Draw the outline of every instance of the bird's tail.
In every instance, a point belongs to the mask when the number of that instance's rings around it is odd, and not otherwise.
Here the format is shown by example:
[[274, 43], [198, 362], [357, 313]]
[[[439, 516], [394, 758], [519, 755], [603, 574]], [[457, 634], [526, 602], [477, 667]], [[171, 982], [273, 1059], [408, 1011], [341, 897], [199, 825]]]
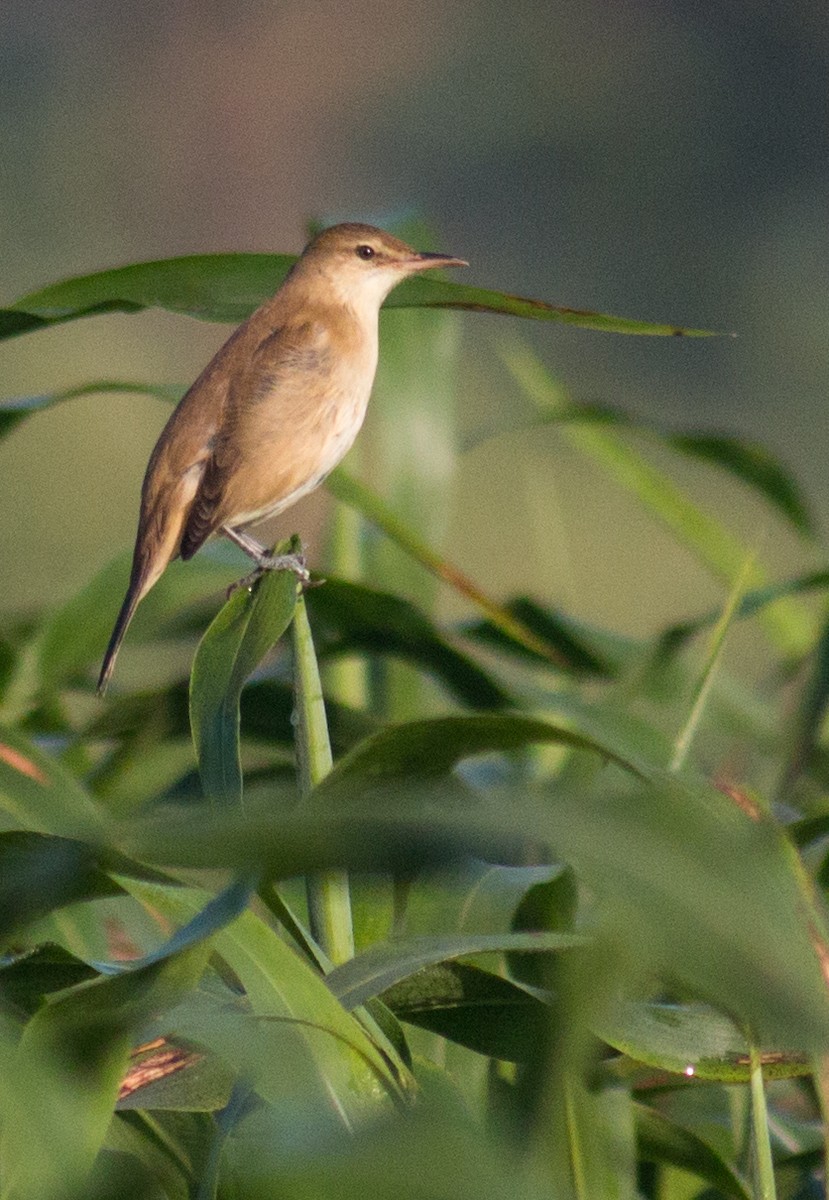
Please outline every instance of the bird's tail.
[[105, 693], [113, 672], [118, 651], [139, 603], [155, 583], [162, 572], [164, 564], [153, 569], [153, 564], [139, 562], [136, 556], [128, 590], [122, 605], [104, 657], [97, 685], [97, 693], [100, 697]]

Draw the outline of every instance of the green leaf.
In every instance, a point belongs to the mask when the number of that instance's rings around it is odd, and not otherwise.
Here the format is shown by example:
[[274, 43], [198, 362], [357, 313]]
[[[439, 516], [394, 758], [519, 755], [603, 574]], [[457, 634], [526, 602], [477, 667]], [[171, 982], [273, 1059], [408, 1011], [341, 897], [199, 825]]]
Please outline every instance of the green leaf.
[[356, 1007], [424, 968], [453, 959], [486, 953], [501, 953], [507, 951], [545, 953], [585, 945], [588, 939], [573, 934], [543, 933], [461, 934], [403, 939], [389, 944], [375, 944], [326, 975], [326, 983], [347, 1009]]
[[329, 803], [341, 793], [354, 793], [356, 780], [373, 789], [382, 784], [397, 779], [409, 783], [445, 776], [464, 758], [482, 753], [511, 751], [536, 743], [549, 743], [595, 752], [636, 775], [646, 776], [649, 772], [646, 766], [624, 756], [597, 738], [529, 717], [508, 714], [498, 715], [481, 714], [467, 717], [446, 717], [410, 722], [383, 730], [359, 744], [337, 764], [329, 776], [314, 791], [314, 804]]
[[84, 981], [95, 977], [97, 973], [89, 963], [55, 943], [44, 943], [32, 949], [16, 953], [6, 951], [0, 966], [0, 985], [5, 1009], [13, 1011], [26, 1018], [32, 1016], [42, 1005], [44, 998], [50, 993], [62, 991]]
[[501, 1145], [489, 1134], [484, 1134], [471, 1120], [459, 1119], [457, 1108], [446, 1104], [423, 1105], [402, 1121], [378, 1123], [360, 1136], [293, 1146], [292, 1153], [274, 1152], [272, 1142], [243, 1137], [245, 1127], [227, 1144], [225, 1185], [234, 1185], [244, 1200], [272, 1200], [276, 1195], [305, 1200], [335, 1197], [339, 1200], [396, 1200], [515, 1200], [547, 1200], [551, 1192], [542, 1182], [529, 1176], [513, 1148]]
[[394, 544], [421, 564], [425, 569], [450, 586], [483, 612], [495, 626], [512, 639], [522, 644], [546, 661], [558, 666], [562, 660], [543, 639], [538, 637], [519, 620], [489, 596], [462, 571], [435, 551], [408, 522], [396, 513], [372, 490], [349, 474], [340, 466], [331, 473], [326, 485], [335, 497], [358, 512], [367, 520], [378, 527]]
[[[535, 884], [527, 890], [516, 909], [512, 922], [512, 930], [517, 931], [543, 930], [558, 932], [571, 932], [574, 928], [578, 904], [578, 883], [574, 872], [568, 867], [564, 867], [551, 879]], [[521, 982], [538, 987], [553, 987], [550, 969], [552, 964], [521, 952], [517, 948], [509, 951], [507, 961], [511, 974]]]
[[5, 945], [11, 936], [23, 930], [28, 924], [53, 910], [78, 900], [111, 893], [117, 889], [104, 872], [100, 853], [80, 841], [21, 831], [0, 834], [0, 944]]
[[209, 944], [203, 942], [182, 954], [108, 978], [99, 978], [78, 986], [48, 1002], [27, 1024], [14, 1066], [15, 1106], [7, 1112], [4, 1130], [4, 1173], [14, 1181], [14, 1200], [40, 1200], [42, 1196], [78, 1195], [105, 1137], [125, 1069], [131, 1034], [150, 1014], [173, 1004], [202, 974], [210, 949]]
[[[242, 321], [278, 288], [294, 261], [295, 256], [239, 253], [197, 255], [136, 264], [66, 280], [28, 294], [0, 314], [0, 336], [8, 337], [52, 323], [114, 311], [132, 313], [151, 306], [212, 321]], [[410, 278], [390, 295], [387, 306], [452, 308], [509, 315], [535, 320], [550, 321], [610, 332], [664, 336], [708, 336], [710, 332], [668, 324], [652, 323], [570, 308], [483, 288], [471, 287], [440, 279]]]
[[513, 654], [547, 663], [554, 655], [561, 669], [578, 676], [616, 677], [634, 654], [641, 654], [641, 644], [633, 639], [589, 625], [556, 608], [542, 605], [529, 597], [519, 596], [507, 601], [505, 609], [550, 648], [544, 657], [490, 620], [467, 623], [461, 628], [464, 635], [482, 643]]
[[203, 637], [194, 660], [190, 688], [190, 709], [194, 743], [205, 794], [218, 802], [240, 804], [242, 797], [242, 780], [239, 753], [240, 697], [245, 681], [289, 625], [296, 605], [297, 581], [292, 571], [269, 572], [257, 581], [252, 591], [237, 589], [219, 613]]
[[231, 254], [196, 255], [136, 264], [64, 280], [29, 294], [10, 307], [18, 319], [27, 314], [52, 323], [113, 311], [132, 313], [151, 306], [212, 321], [240, 322], [277, 289], [295, 260], [291, 255]]
[[671, 435], [667, 440], [671, 446], [684, 454], [719, 466], [760, 493], [802, 533], [810, 535], [815, 533], [814, 523], [798, 484], [789, 471], [783, 467], [765, 447], [730, 436], [695, 433]]
[[559, 396], [557, 404], [536, 412], [529, 422], [514, 418], [511, 413], [502, 420], [500, 427], [470, 440], [467, 444], [469, 448], [504, 432], [542, 425], [595, 425], [625, 429], [641, 433], [681, 454], [707, 463], [722, 469], [757, 492], [801, 533], [812, 536], [815, 532], [814, 522], [800, 488], [792, 474], [764, 446], [733, 436], [692, 431], [681, 433], [666, 432], [652, 422], [631, 415], [615, 406], [573, 402], [567, 397]]
[[[748, 549], [716, 518], [704, 512], [681, 491], [666, 474], [652, 465], [613, 430], [591, 423], [578, 426], [564, 424], [563, 433], [575, 448], [590, 457], [632, 494], [683, 543], [688, 546], [702, 564], [731, 587], [740, 573]], [[504, 354], [510, 372], [544, 417], [560, 420], [562, 408], [560, 392], [539, 359], [525, 346], [513, 343]], [[812, 643], [814, 636], [813, 622], [808, 613], [792, 600], [781, 598], [777, 605], [764, 614], [764, 623], [770, 636], [788, 653], [802, 653]], [[757, 566], [748, 585], [755, 587], [765, 584], [764, 572]]]
[[[603, 1040], [636, 1062], [686, 1078], [727, 1083], [748, 1083], [750, 1078], [750, 1053], [745, 1035], [727, 1015], [705, 1004], [620, 1000], [605, 1014], [595, 1031]], [[810, 1060], [803, 1055], [770, 1050], [762, 1057], [765, 1078], [790, 1078], [803, 1075], [810, 1070]]]
[[430, 1031], [485, 1056], [512, 1062], [531, 1062], [536, 1056], [547, 1035], [552, 1019], [551, 1009], [546, 998], [525, 987], [469, 964], [449, 961], [428, 966], [387, 988], [382, 998], [400, 1019]]
[[[326, 986], [321, 976], [254, 913], [248, 909], [215, 935], [212, 944], [216, 953], [226, 962], [241, 983], [255, 1015], [291, 1026], [301, 1037], [308, 1060], [308, 1068], [323, 1088], [329, 1089], [344, 1113], [354, 1113], [374, 1104], [385, 1092], [396, 1096], [407, 1083], [396, 1074], [359, 1022], [345, 1011]], [[165, 887], [125, 879], [124, 886], [143, 903], [175, 922], [187, 923], [205, 907], [205, 894], [198, 889]], [[193, 1025], [181, 1027], [182, 1033], [193, 1035]]]
[[752, 1200], [754, 1194], [747, 1184], [726, 1161], [695, 1133], [681, 1126], [656, 1110], [640, 1104], [634, 1104], [639, 1154], [645, 1161], [670, 1164], [692, 1173], [720, 1192], [737, 1200]]
[[95, 843], [101, 839], [107, 827], [105, 815], [71, 774], [54, 758], [45, 754], [23, 735], [0, 726], [0, 829], [22, 829]]
[[470, 658], [454, 648], [422, 611], [403, 598], [362, 585], [329, 578], [324, 586], [309, 592], [306, 601], [314, 621], [316, 637], [320, 624], [324, 635], [326, 626], [336, 637], [323, 643], [322, 657], [358, 651], [395, 657], [424, 669], [441, 682], [454, 697], [470, 707], [485, 709], [503, 708], [513, 700], [495, 678]]
[[101, 380], [51, 393], [31, 396], [12, 398], [0, 401], [0, 439], [7, 435], [22, 421], [35, 412], [45, 410], [65, 401], [87, 395], [117, 392], [156, 396], [174, 403], [181, 398], [182, 388], [157, 384], [144, 384], [125, 381]]
[[[801, 575], [749, 590], [741, 597], [734, 614], [734, 620], [751, 618], [770, 605], [783, 598], [829, 588], [829, 571], [818, 571]], [[660, 636], [658, 654], [671, 654], [689, 640], [705, 629], [715, 624], [720, 617], [721, 609], [712, 609], [698, 617], [669, 627]]]

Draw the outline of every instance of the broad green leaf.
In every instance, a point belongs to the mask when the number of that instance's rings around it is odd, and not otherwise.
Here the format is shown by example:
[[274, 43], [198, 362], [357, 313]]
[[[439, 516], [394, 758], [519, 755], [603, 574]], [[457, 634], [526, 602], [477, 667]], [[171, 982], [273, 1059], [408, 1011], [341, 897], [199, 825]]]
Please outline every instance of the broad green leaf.
[[54, 758], [47, 755], [28, 739], [9, 728], [0, 727], [0, 827], [6, 830], [23, 829], [96, 843], [108, 827], [105, 815], [71, 774]]
[[106, 1136], [125, 1067], [131, 1034], [150, 1014], [173, 1004], [201, 975], [210, 951], [209, 943], [201, 943], [182, 954], [108, 978], [94, 979], [50, 1000], [27, 1024], [13, 1069], [18, 1102], [6, 1116], [3, 1138], [4, 1172], [14, 1200], [40, 1200], [42, 1196], [78, 1195]]
[[267, 652], [283, 634], [291, 620], [296, 602], [297, 582], [292, 572], [282, 571], [268, 573], [257, 581], [252, 590], [238, 589], [218, 614], [201, 641], [193, 665], [190, 688], [190, 709], [193, 738], [205, 793], [217, 802], [239, 804], [242, 798], [242, 780], [239, 754], [240, 696], [245, 682]]
[[590, 789], [542, 787], [550, 806], [546, 837], [560, 856], [572, 864], [581, 882], [602, 896], [609, 935], [645, 976], [677, 979], [754, 1030], [764, 1051], [806, 1053], [825, 1049], [829, 1031], [829, 1003], [819, 957], [825, 939], [822, 917], [809, 899], [792, 847], [769, 817], [749, 817], [732, 799], [712, 788], [665, 776], [640, 787]]
[[437, 718], [406, 723], [383, 730], [359, 744], [337, 764], [332, 772], [314, 792], [314, 804], [329, 801], [340, 792], [353, 791], [355, 780], [363, 780], [371, 787], [396, 779], [411, 782], [444, 776], [465, 757], [488, 752], [515, 750], [528, 745], [550, 743], [592, 751], [637, 775], [648, 775], [646, 765], [628, 759], [598, 739], [538, 719], [510, 714], [482, 715]]
[[[826, 942], [822, 918], [809, 899], [788, 842], [769, 818], [752, 819], [722, 792], [653, 771], [647, 785], [606, 768], [601, 787], [557, 784], [503, 786], [458, 804], [458, 792], [444, 793], [445, 778], [437, 769], [450, 770], [460, 742], [451, 737], [446, 747], [405, 727], [401, 745], [381, 743], [377, 756], [356, 750], [353, 768], [342, 771], [335, 799], [327, 781], [319, 787], [314, 808], [268, 820], [266, 809], [243, 819], [207, 822], [205, 816], [136, 822], [124, 830], [124, 847], [148, 861], [207, 866], [258, 865], [267, 876], [278, 877], [324, 866], [403, 871], [473, 855], [501, 864], [525, 861], [529, 847], [571, 865], [596, 900], [601, 923], [634, 978], [677, 980], [753, 1029], [763, 1051], [822, 1052], [826, 1047], [829, 1007], [815, 939]], [[461, 739], [463, 754], [483, 741], [476, 736]]]
[[531, 1062], [536, 1058], [549, 1030], [553, 1018], [548, 999], [540, 993], [466, 963], [448, 961], [428, 966], [387, 988], [382, 997], [398, 1018], [427, 1030], [485, 1056], [512, 1062]]
[[93, 977], [98, 973], [87, 962], [56, 944], [46, 942], [33, 949], [15, 953], [6, 951], [0, 966], [0, 989], [6, 1009], [11, 1008], [22, 1020], [33, 1015], [48, 994], [65, 990]]
[[641, 1104], [634, 1104], [639, 1155], [648, 1162], [667, 1163], [693, 1173], [718, 1191], [737, 1200], [752, 1200], [754, 1193], [733, 1167], [694, 1132], [679, 1125], [658, 1111]]
[[[310, 592], [305, 599], [314, 622], [315, 637], [321, 644], [321, 657], [327, 660], [333, 655], [358, 651], [395, 657], [422, 668], [441, 682], [454, 697], [470, 707], [488, 709], [503, 708], [511, 703], [511, 697], [495, 678], [466, 655], [455, 649], [419, 608], [401, 597], [362, 585], [329, 578], [325, 585]], [[330, 637], [325, 641], [326, 628]]]
[[[40, 327], [42, 322], [54, 323], [107, 312], [135, 312], [150, 306], [209, 320], [241, 322], [279, 287], [296, 256], [234, 253], [197, 255], [140, 263], [62, 281], [28, 294], [0, 314], [0, 336], [10, 336]], [[666, 336], [709, 336], [709, 331], [686, 328], [674, 325], [646, 322], [564, 307], [484, 288], [472, 287], [443, 280], [423, 277], [406, 280], [387, 300], [387, 307], [436, 307], [498, 313], [536, 320], [556, 322], [609, 332]]]
[[[187, 690], [184, 684], [176, 684], [162, 691], [154, 690], [113, 698], [99, 710], [83, 731], [87, 738], [117, 739], [122, 746], [136, 747], [126, 755], [141, 771], [141, 757], [156, 740], [165, 745], [172, 739], [178, 744], [186, 738], [191, 765], [193, 761], [190, 731]], [[293, 760], [293, 731], [291, 720], [294, 707], [293, 691], [289, 682], [271, 678], [255, 678], [243, 690], [240, 704], [242, 733], [259, 744], [267, 743], [279, 748]], [[325, 699], [332, 746], [335, 754], [342, 755], [358, 741], [376, 731], [377, 723], [363, 713]]]
[[542, 932], [538, 933], [464, 934], [404, 939], [389, 944], [376, 944], [326, 975], [326, 983], [347, 1009], [356, 1007], [424, 968], [453, 959], [486, 953], [520, 952], [545, 953], [585, 945], [587, 938], [574, 935]]
[[[322, 977], [252, 911], [247, 910], [214, 936], [213, 949], [226, 962], [241, 983], [254, 1013], [260, 1018], [290, 1025], [300, 1033], [315, 1076], [335, 1097], [344, 1114], [369, 1111], [386, 1093], [397, 1097], [409, 1083], [392, 1072], [388, 1062], [355, 1018], [346, 1012], [326, 986]], [[166, 887], [128, 880], [123, 883], [137, 899], [173, 921], [185, 924], [204, 908], [205, 896], [199, 889]]]
[[[515, 911], [512, 922], [512, 930], [517, 931], [541, 930], [569, 933], [574, 929], [578, 904], [578, 883], [572, 868], [566, 866], [552, 878], [535, 884], [526, 891]], [[508, 952], [507, 962], [511, 974], [519, 981], [537, 987], [553, 987], [550, 961], [538, 961], [536, 957], [520, 952], [517, 948]]]
[[291, 255], [231, 254], [196, 255], [135, 264], [69, 279], [53, 284], [25, 296], [10, 307], [18, 321], [27, 315], [52, 323], [113, 311], [132, 313], [151, 306], [212, 321], [240, 322], [277, 289], [295, 260]]
[[[727, 1015], [705, 1004], [620, 1000], [604, 1016], [596, 1032], [603, 1040], [636, 1062], [686, 1078], [729, 1083], [748, 1083], [750, 1075], [749, 1047], [745, 1035]], [[806, 1074], [810, 1069], [810, 1061], [806, 1056], [769, 1049], [763, 1056], [763, 1071], [766, 1078], [789, 1078]]]
[[0, 944], [5, 946], [9, 938], [22, 932], [30, 922], [69, 903], [92, 896], [109, 894], [117, 889], [105, 874], [99, 853], [83, 842], [21, 831], [0, 833]]

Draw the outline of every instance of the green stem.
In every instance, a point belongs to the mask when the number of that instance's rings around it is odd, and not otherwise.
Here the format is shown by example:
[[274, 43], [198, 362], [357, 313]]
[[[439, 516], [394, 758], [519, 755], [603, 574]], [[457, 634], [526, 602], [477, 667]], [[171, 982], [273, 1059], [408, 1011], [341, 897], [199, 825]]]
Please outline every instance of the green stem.
[[755, 555], [750, 553], [744, 561], [742, 569], [734, 584], [724, 609], [711, 635], [705, 664], [697, 685], [694, 702], [687, 720], [676, 741], [669, 770], [676, 774], [683, 768], [710, 694], [721, 657], [726, 636], [744, 595], [748, 578], [755, 565]]
[[752, 1042], [750, 1046], [751, 1076], [751, 1112], [753, 1135], [756, 1182], [759, 1200], [776, 1200], [776, 1189], [763, 1078], [760, 1054], [756, 1045]]
[[[301, 794], [305, 797], [331, 770], [332, 758], [320, 677], [304, 600], [301, 594], [297, 601], [292, 628], [294, 675], [297, 767]], [[354, 957], [354, 942], [348, 877], [345, 871], [329, 871], [308, 875], [306, 884], [311, 934], [327, 957], [336, 965]]]

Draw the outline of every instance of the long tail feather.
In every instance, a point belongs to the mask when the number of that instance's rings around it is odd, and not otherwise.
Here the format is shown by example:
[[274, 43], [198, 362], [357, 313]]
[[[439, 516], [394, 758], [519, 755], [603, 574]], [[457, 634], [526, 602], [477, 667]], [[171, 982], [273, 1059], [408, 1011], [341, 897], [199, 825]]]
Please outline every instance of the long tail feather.
[[122, 605], [105, 654], [100, 673], [97, 686], [97, 693], [100, 697], [105, 693], [114, 669], [118, 651], [139, 603], [147, 589], [141, 586], [141, 582], [137, 580], [135, 585], [131, 584]]

